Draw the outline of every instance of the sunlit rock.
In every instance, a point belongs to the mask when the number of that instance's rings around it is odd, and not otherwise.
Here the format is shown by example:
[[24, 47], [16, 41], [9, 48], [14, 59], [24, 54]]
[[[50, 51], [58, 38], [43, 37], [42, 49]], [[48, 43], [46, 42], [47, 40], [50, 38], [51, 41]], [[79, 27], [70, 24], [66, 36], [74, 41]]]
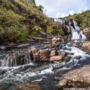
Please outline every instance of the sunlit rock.
[[83, 30], [83, 31], [89, 41], [90, 39], [90, 28], [87, 28]]
[[56, 56], [50, 57], [50, 61], [60, 61], [64, 58], [63, 57], [61, 54], [60, 56]]
[[81, 47], [82, 47], [82, 49], [87, 51], [90, 52], [90, 41], [87, 41], [83, 43]]
[[[59, 86], [57, 87], [63, 87], [64, 86], [68, 87], [69, 86], [74, 86], [72, 85], [79, 87], [77, 86], [81, 87], [80, 86], [83, 87], [88, 86], [86, 87], [90, 86], [90, 72], [89, 68], [90, 70], [90, 65], [86, 65], [81, 68], [74, 70], [70, 71], [67, 73], [63, 75], [61, 75], [63, 76], [59, 78], [59, 81], [57, 85]], [[83, 85], [84, 86], [82, 86], [82, 85]]]

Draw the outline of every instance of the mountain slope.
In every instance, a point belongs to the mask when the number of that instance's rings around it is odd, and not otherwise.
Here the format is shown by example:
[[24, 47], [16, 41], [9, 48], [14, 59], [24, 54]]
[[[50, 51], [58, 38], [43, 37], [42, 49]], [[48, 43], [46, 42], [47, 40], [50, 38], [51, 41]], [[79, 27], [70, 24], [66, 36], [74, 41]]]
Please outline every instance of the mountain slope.
[[56, 34], [58, 33], [63, 34], [62, 27], [60, 25], [56, 25], [48, 19], [48, 18], [43, 12], [43, 8], [40, 4], [40, 6], [36, 6], [35, 1], [33, 0], [0, 0], [0, 43], [7, 42], [20, 42], [25, 41], [31, 36], [36, 36], [41, 37], [41, 36], [38, 32], [38, 30], [41, 30], [52, 35], [52, 34]]

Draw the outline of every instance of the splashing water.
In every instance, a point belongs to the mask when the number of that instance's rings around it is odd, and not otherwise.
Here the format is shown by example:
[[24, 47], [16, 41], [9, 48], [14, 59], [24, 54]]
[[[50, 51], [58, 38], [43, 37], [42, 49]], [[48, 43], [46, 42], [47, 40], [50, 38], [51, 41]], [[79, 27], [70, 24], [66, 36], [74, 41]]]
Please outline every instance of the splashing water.
[[78, 26], [76, 21], [73, 20], [74, 27], [72, 26], [70, 26], [72, 35], [72, 40], [74, 40], [76, 42], [80, 41], [83, 42], [86, 40], [86, 37], [83, 33], [83, 31], [80, 31], [80, 30], [79, 26]]
[[[69, 70], [73, 68], [74, 66], [81, 65], [77, 62], [82, 61], [83, 61], [87, 59], [87, 57], [90, 58], [90, 55], [89, 55], [85, 52], [81, 50], [78, 48], [70, 46], [67, 46], [67, 44], [65, 45], [63, 45], [62, 49], [61, 49], [57, 52], [65, 51], [70, 58], [71, 58], [70, 61], [66, 62], [57, 62], [45, 64], [41, 65], [37, 63], [33, 63], [31, 60], [31, 56], [26, 52], [26, 54], [24, 51], [24, 54], [18, 55], [14, 53], [15, 54], [7, 54], [3, 56], [5, 58], [1, 58], [0, 61], [0, 66], [1, 64], [0, 70], [2, 71], [3, 69], [4, 73], [1, 73], [0, 78], [0, 87], [4, 88], [3, 89], [4, 90], [16, 90], [17, 84], [20, 83], [37, 83], [41, 84], [42, 87], [47, 88], [46, 90], [56, 90], [58, 89], [54, 88], [53, 81], [51, 78], [56, 72], [60, 72], [65, 70]], [[78, 26], [76, 21], [73, 21], [74, 25], [74, 27], [72, 26], [69, 27], [71, 28], [72, 40], [74, 40], [76, 42], [81, 41], [81, 42], [86, 40], [86, 36], [83, 33]], [[57, 21], [62, 23], [65, 23], [65, 21], [57, 19], [54, 20]], [[80, 56], [80, 60], [77, 60], [76, 56]], [[5, 87], [4, 89], [5, 84], [7, 89], [5, 89]], [[31, 48], [35, 47], [35, 46], [30, 46], [32, 47]], [[43, 46], [42, 43], [41, 45]], [[20, 57], [22, 56], [23, 58]], [[19, 59], [16, 58], [18, 57]], [[36, 45], [36, 47], [38, 46]], [[18, 62], [19, 60], [19, 64]], [[48, 83], [49, 81], [49, 85]], [[43, 90], [42, 88], [41, 90]], [[63, 48], [64, 47], [66, 48]], [[13, 84], [15, 85], [12, 85]], [[12, 86], [12, 89], [11, 88]]]

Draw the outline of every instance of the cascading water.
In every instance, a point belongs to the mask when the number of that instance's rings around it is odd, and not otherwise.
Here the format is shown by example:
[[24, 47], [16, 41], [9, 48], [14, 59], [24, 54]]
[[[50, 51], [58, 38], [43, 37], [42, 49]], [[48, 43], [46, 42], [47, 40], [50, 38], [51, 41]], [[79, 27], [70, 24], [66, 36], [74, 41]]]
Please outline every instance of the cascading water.
[[0, 64], [1, 68], [5, 68], [3, 67], [7, 68], [6, 67], [8, 68], [13, 67], [20, 65], [27, 64], [31, 62], [31, 58], [29, 53], [25, 51], [26, 52], [22, 52], [18, 51], [20, 52], [15, 52], [8, 54], [7, 54], [1, 57], [3, 58], [0, 58]]
[[[63, 51], [67, 53], [67, 57], [69, 57], [71, 58], [70, 61], [66, 62], [62, 62], [46, 63], [32, 63], [30, 55], [26, 51], [20, 50], [18, 53], [16, 49], [16, 51], [12, 53], [0, 55], [0, 88], [3, 90], [17, 90], [18, 85], [24, 83], [28, 83], [30, 84], [37, 83], [41, 86], [41, 90], [58, 90], [55, 86], [55, 81], [53, 79], [53, 75], [57, 74], [59, 71], [62, 75], [65, 70], [65, 72], [74, 68], [81, 67], [86, 61], [88, 57], [90, 60], [90, 55], [83, 51], [78, 48], [74, 47], [72, 47], [72, 42], [69, 42], [65, 44], [60, 45], [63, 47], [59, 50], [58, 49], [58, 53]], [[80, 38], [80, 41], [82, 41], [86, 40], [86, 38], [82, 31], [80, 31], [80, 29], [77, 24], [76, 21], [73, 21], [74, 26], [70, 25], [71, 30], [72, 38], [74, 41], [78, 41]], [[44, 45], [41, 44], [39, 47], [38, 43], [36, 46], [32, 46], [29, 48], [39, 48], [41, 49]], [[55, 21], [61, 22], [65, 24], [65, 20], [57, 20]], [[77, 57], [80, 57], [80, 60], [77, 59]]]
[[77, 26], [77, 22], [73, 20], [73, 23], [74, 27], [70, 25], [72, 36], [72, 40], [76, 41], [74, 42], [81, 41], [82, 42], [86, 40], [86, 36], [84, 35], [82, 31], [80, 31], [80, 29], [78, 25]]

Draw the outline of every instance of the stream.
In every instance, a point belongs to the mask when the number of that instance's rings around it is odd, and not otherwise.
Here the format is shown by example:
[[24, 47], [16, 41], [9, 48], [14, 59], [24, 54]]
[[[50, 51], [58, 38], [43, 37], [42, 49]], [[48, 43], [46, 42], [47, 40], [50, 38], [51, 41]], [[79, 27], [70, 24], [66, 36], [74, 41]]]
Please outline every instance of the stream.
[[[79, 68], [84, 65], [84, 63], [88, 60], [90, 60], [90, 55], [87, 53], [76, 47], [73, 47], [72, 44], [76, 42], [85, 42], [86, 38], [85, 36], [77, 25], [76, 21], [73, 21], [74, 25], [74, 27], [70, 25], [72, 37], [71, 39], [75, 41], [71, 42], [73, 41], [61, 44], [63, 43], [59, 44], [62, 45], [62, 48], [58, 50], [58, 53], [63, 51], [67, 53], [67, 57], [70, 57], [70, 61], [66, 62], [37, 62], [39, 63], [32, 62], [31, 56], [27, 52], [28, 49], [33, 48], [43, 49], [44, 45], [45, 44], [36, 44], [24, 49], [19, 49], [4, 51], [0, 51], [0, 90], [18, 90], [18, 86], [24, 83], [32, 85], [33, 84], [38, 84], [40, 86], [40, 90], [58, 90], [56, 86], [55, 85], [57, 82], [58, 81], [54, 79], [55, 75], [57, 75], [59, 72], [61, 75], [71, 70], [77, 68]], [[26, 61], [22, 62], [26, 64], [22, 65], [23, 64], [19, 62], [18, 61], [18, 60], [20, 57], [17, 59], [17, 57], [20, 53], [24, 58], [25, 60]], [[50, 48], [46, 48], [50, 50], [52, 49]], [[77, 59], [80, 58], [80, 60]]]

